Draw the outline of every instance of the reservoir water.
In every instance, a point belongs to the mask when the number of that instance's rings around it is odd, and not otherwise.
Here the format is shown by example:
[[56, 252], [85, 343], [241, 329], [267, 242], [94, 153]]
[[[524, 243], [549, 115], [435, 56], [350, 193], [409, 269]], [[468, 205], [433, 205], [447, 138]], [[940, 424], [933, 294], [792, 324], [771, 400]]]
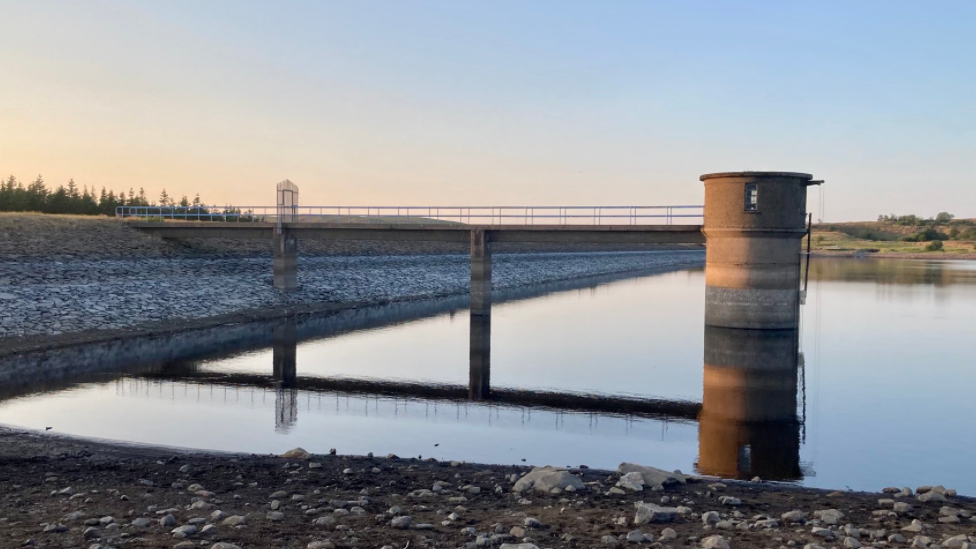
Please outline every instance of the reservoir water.
[[[0, 423], [75, 435], [193, 448], [279, 454], [298, 445], [314, 453], [379, 454], [494, 463], [573, 465], [612, 468], [625, 461], [730, 477], [775, 479], [819, 487], [876, 490], [891, 485], [941, 484], [975, 496], [976, 383], [976, 262], [861, 259], [815, 259], [812, 264], [797, 335], [749, 336], [704, 328], [704, 273], [702, 269], [572, 282], [498, 295], [488, 325], [471, 325], [463, 297], [350, 312], [307, 321], [224, 328], [207, 335], [47, 355], [6, 370], [17, 372], [0, 379]], [[42, 367], [59, 374], [31, 379]]]

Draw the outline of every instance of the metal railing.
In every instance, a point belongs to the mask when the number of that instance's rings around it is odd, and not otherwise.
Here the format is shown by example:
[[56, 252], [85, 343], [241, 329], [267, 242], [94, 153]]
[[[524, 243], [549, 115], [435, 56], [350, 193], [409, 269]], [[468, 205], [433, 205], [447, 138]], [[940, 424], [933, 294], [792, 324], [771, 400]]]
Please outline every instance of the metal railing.
[[[486, 225], [591, 225], [700, 224], [703, 217], [703, 205], [669, 205], [665, 206], [398, 206], [296, 206], [289, 208], [295, 218], [295, 222], [398, 224], [463, 224]], [[277, 220], [278, 206], [118, 206], [116, 210], [116, 217], [162, 220], [240, 222], [273, 222]]]

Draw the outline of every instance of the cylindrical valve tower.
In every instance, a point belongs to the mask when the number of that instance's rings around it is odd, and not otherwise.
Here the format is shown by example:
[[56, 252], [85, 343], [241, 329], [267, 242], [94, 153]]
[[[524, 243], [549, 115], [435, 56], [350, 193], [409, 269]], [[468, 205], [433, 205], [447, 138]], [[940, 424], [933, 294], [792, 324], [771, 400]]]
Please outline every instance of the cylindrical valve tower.
[[728, 172], [701, 175], [705, 186], [704, 231], [706, 238], [706, 308], [705, 323], [712, 326], [752, 329], [795, 329], [799, 294], [801, 240], [806, 232], [806, 190], [812, 179], [811, 174], [786, 172]]

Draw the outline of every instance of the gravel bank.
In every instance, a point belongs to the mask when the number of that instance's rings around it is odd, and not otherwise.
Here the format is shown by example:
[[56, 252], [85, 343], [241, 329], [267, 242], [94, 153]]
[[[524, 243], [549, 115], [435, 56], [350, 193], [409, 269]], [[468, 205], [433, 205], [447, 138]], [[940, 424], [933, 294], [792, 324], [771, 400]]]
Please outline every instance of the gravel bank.
[[[285, 295], [273, 289], [271, 258], [177, 258], [73, 260], [9, 260], [0, 262], [0, 337], [46, 335], [80, 331], [117, 329], [166, 320], [195, 319], [253, 309], [353, 302], [366, 303], [440, 296], [467, 292], [469, 283], [469, 258], [464, 254], [395, 256], [303, 257], [300, 262], [300, 291]], [[667, 252], [634, 252], [527, 254], [498, 254], [495, 261], [494, 286], [499, 289], [604, 274], [635, 271], [679, 269], [703, 264], [704, 254], [700, 251], [671, 251]]]
[[[359, 305], [467, 293], [469, 285], [469, 261], [466, 245], [450, 243], [340, 242], [317, 241], [301, 242], [300, 291], [285, 296], [272, 287], [271, 241], [165, 240], [139, 232], [118, 219], [30, 214], [0, 214], [0, 339], [19, 338], [131, 329], [142, 326], [236, 315], [246, 321], [246, 312], [308, 310], [355, 303]], [[663, 251], [590, 251], [600, 246], [514, 244], [497, 248], [493, 286], [502, 289], [599, 275], [650, 270], [660, 271], [703, 265], [704, 254], [701, 248]]]
[[230, 549], [444, 548], [509, 549], [620, 547], [695, 548], [940, 547], [966, 549], [973, 547], [976, 503], [941, 487], [891, 488], [882, 493], [829, 492], [760, 482], [721, 482], [630, 465], [613, 472], [574, 467], [564, 471], [533, 471], [528, 467], [480, 465], [412, 458], [330, 455], [308, 455], [298, 449], [286, 452], [287, 457], [215, 454], [146, 447], [119, 446], [0, 428], [0, 547], [158, 547]]

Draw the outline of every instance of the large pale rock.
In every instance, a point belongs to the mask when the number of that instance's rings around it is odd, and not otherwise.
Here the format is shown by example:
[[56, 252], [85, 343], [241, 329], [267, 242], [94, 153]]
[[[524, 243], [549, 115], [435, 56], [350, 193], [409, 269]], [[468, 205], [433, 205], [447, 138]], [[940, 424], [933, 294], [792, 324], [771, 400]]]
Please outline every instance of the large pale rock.
[[564, 490], [571, 488], [575, 491], [579, 491], [583, 489], [584, 485], [581, 479], [564, 469], [552, 467], [537, 467], [517, 481], [513, 487], [514, 492], [522, 493], [531, 489], [539, 492], [550, 493], [555, 487]]
[[685, 484], [687, 481], [685, 476], [681, 474], [662, 470], [657, 468], [628, 463], [622, 463], [618, 468], [618, 472], [623, 475], [634, 472], [638, 473], [642, 476], [645, 486], [652, 487], [659, 487], [678, 484]]
[[838, 525], [845, 516], [844, 513], [836, 509], [830, 509], [828, 510], [819, 510], [814, 512], [814, 516], [820, 519], [824, 524], [831, 525]]
[[636, 505], [637, 509], [634, 521], [634, 525], [641, 525], [651, 523], [663, 523], [673, 521], [677, 513], [677, 508], [663, 507], [651, 503], [638, 502]]
[[634, 491], [642, 491], [644, 487], [644, 483], [643, 476], [638, 472], [631, 472], [623, 475], [618, 482], [617, 486], [624, 489]]
[[925, 503], [928, 502], [946, 502], [947, 498], [943, 494], [933, 490], [922, 493], [916, 497], [917, 501]]
[[918, 533], [922, 532], [924, 528], [924, 524], [920, 520], [914, 519], [911, 524], [902, 528], [902, 531], [914, 533]]
[[948, 538], [941, 543], [941, 547], [949, 549], [955, 549], [962, 548], [964, 544], [965, 544], [973, 540], [965, 534], [962, 534], [954, 536]]
[[730, 546], [728, 542], [724, 537], [716, 535], [712, 535], [703, 539], [701, 545], [702, 549], [730, 549]]
[[297, 459], [304, 460], [309, 458], [310, 454], [305, 450], [299, 447], [288, 451], [281, 455], [280, 457], [290, 459]]
[[790, 523], [801, 523], [805, 521], [805, 513], [799, 510], [792, 510], [781, 515], [781, 519], [785, 522]]

